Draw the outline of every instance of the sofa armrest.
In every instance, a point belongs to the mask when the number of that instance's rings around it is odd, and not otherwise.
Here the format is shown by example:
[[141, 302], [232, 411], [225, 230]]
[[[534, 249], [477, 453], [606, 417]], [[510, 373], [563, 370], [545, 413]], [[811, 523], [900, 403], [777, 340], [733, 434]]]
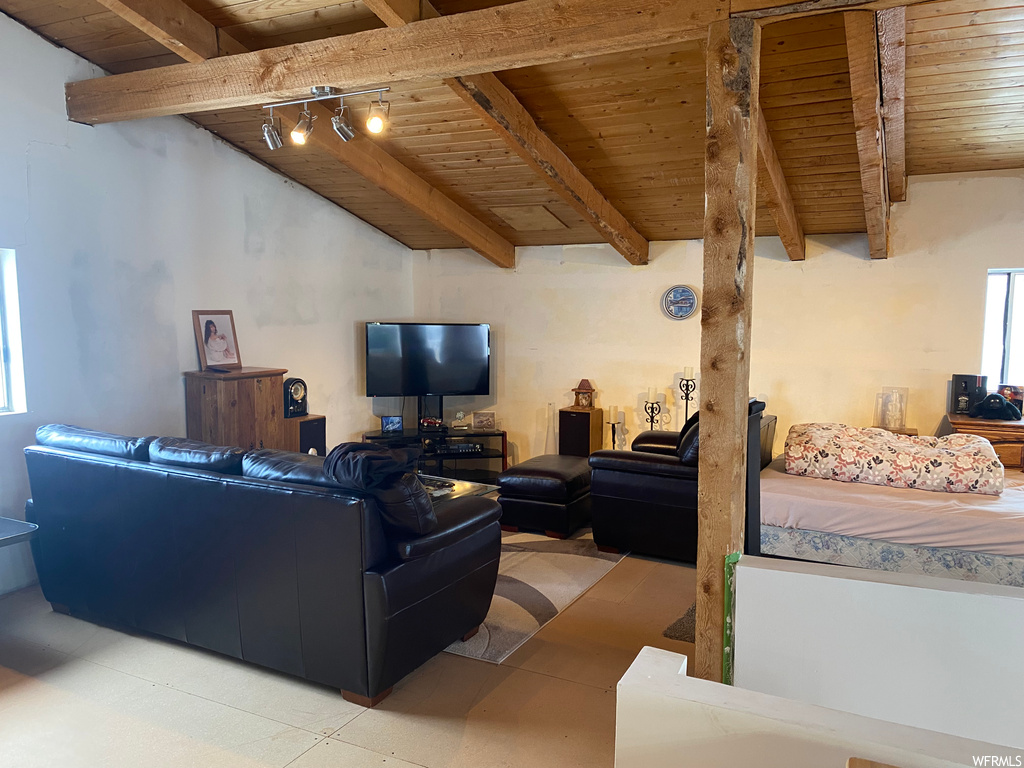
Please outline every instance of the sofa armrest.
[[499, 520], [501, 513], [500, 505], [495, 500], [477, 496], [471, 496], [440, 503], [435, 508], [438, 524], [431, 532], [419, 537], [393, 542], [394, 551], [402, 561], [414, 560], [436, 552], [465, 538]]
[[676, 431], [648, 430], [639, 434], [631, 443], [631, 450], [664, 455], [676, 456], [681, 434]]
[[603, 470], [653, 475], [697, 481], [697, 467], [683, 466], [677, 457], [639, 451], [624, 451], [602, 450], [591, 454], [589, 463], [592, 470]]

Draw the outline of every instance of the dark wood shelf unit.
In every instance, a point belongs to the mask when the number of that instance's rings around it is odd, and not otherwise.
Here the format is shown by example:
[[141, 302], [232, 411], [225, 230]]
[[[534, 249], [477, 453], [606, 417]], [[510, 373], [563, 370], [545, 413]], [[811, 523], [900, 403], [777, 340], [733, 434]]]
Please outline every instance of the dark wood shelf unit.
[[[401, 448], [415, 446], [424, 451], [419, 461], [419, 471], [424, 474], [474, 482], [493, 484], [500, 473], [508, 468], [507, 434], [502, 430], [470, 430], [428, 431], [406, 430], [399, 432], [370, 432], [363, 435], [364, 442], [384, 442], [388, 447]], [[464, 442], [478, 442], [484, 446], [481, 451], [458, 452], [445, 448], [450, 445]]]

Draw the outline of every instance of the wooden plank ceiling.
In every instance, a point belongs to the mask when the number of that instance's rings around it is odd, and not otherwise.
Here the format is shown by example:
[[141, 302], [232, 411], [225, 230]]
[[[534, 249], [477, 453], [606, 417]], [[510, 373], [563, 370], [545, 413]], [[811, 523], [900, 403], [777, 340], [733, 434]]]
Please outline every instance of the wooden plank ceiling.
[[[702, 43], [690, 41], [670, 46], [496, 73], [540, 127], [647, 241], [702, 237], [704, 201], [705, 62]], [[944, 0], [909, 7], [906, 12], [906, 167], [909, 174], [1024, 167], [1024, 8], [1003, 0]], [[843, 14], [833, 13], [781, 21], [763, 28], [761, 68], [761, 107], [800, 225], [807, 234], [865, 232], [866, 226]], [[385, 151], [516, 246], [600, 242], [603, 236], [505, 143], [448, 85], [438, 83], [390, 83], [391, 126], [377, 141]], [[193, 121], [413, 248], [459, 247], [463, 242], [312, 145], [268, 151], [259, 131], [265, 111], [251, 107], [189, 115]], [[182, 63], [182, 59], [94, 0], [0, 0], [0, 10], [114, 74]], [[185, 0], [186, 4], [246, 48], [254, 50], [342, 35], [385, 26], [361, 1], [328, 3], [323, 0]], [[442, 16], [502, 4], [492, 0], [438, 0], [433, 4]], [[775, 224], [762, 200], [758, 207], [757, 235], [775, 235]], [[351, 100], [356, 125], [365, 117], [369, 98]], [[315, 129], [330, 132], [330, 126], [320, 119]]]

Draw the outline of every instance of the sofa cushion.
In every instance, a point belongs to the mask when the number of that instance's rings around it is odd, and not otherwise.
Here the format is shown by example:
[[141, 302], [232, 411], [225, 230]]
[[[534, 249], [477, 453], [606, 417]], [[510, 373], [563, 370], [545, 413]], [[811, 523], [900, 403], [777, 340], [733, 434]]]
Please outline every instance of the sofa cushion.
[[183, 438], [161, 437], [152, 441], [149, 446], [150, 463], [211, 471], [235, 475], [242, 475], [243, 449], [229, 446], [215, 446], [199, 441]]
[[335, 479], [326, 475], [323, 470], [324, 457], [273, 449], [263, 449], [256, 451], [251, 451], [245, 454], [242, 461], [243, 475], [252, 478], [337, 488], [343, 487]]
[[697, 467], [699, 459], [699, 423], [695, 423], [681, 437], [677, 451], [677, 455], [680, 461], [684, 466]]
[[571, 501], [589, 492], [590, 488], [590, 468], [586, 457], [546, 454], [529, 459], [501, 473], [497, 479], [501, 495], [512, 497], [528, 498], [560, 503]]
[[696, 426], [699, 422], [699, 411], [688, 417], [678, 434], [678, 442], [676, 445], [676, 453], [678, 456], [678, 451], [683, 439], [692, 427]]
[[148, 448], [154, 437], [132, 437], [92, 430], [64, 424], [51, 424], [40, 426], [36, 431], [36, 440], [38, 444], [57, 448], [80, 451], [139, 461], [147, 461], [149, 457]]
[[465, 497], [438, 504], [437, 524], [434, 530], [428, 534], [413, 539], [396, 541], [394, 547], [397, 554], [402, 561], [413, 560], [438, 551], [445, 547], [460, 541], [490, 524], [499, 520], [501, 516], [501, 508], [494, 500], [478, 496]]
[[636, 436], [630, 445], [631, 450], [675, 456], [680, 439], [680, 434], [672, 431], [658, 430], [647, 430]]
[[371, 491], [378, 503], [382, 517], [387, 527], [400, 534], [418, 536], [422, 536], [435, 530], [438, 522], [431, 499], [417, 477], [411, 473], [405, 473], [386, 486], [375, 488]]
[[697, 481], [697, 468], [684, 465], [676, 457], [638, 451], [610, 450], [600, 450], [590, 455], [589, 463], [592, 470], [603, 470], [644, 475], [655, 475]]

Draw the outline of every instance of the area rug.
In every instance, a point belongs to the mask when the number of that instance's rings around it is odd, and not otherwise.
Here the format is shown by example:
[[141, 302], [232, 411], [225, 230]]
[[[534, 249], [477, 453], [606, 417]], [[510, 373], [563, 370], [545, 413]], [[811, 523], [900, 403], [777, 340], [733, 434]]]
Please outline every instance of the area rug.
[[450, 653], [479, 659], [499, 664], [607, 573], [622, 559], [623, 555], [598, 552], [589, 528], [579, 530], [571, 539], [559, 540], [536, 534], [503, 532], [501, 557], [495, 592], [489, 612], [478, 634], [466, 642], [457, 642], [445, 649]]
[[663, 636], [669, 639], [691, 643], [695, 643], [695, 633], [696, 603], [694, 603], [683, 616], [674, 622], [663, 632]]

